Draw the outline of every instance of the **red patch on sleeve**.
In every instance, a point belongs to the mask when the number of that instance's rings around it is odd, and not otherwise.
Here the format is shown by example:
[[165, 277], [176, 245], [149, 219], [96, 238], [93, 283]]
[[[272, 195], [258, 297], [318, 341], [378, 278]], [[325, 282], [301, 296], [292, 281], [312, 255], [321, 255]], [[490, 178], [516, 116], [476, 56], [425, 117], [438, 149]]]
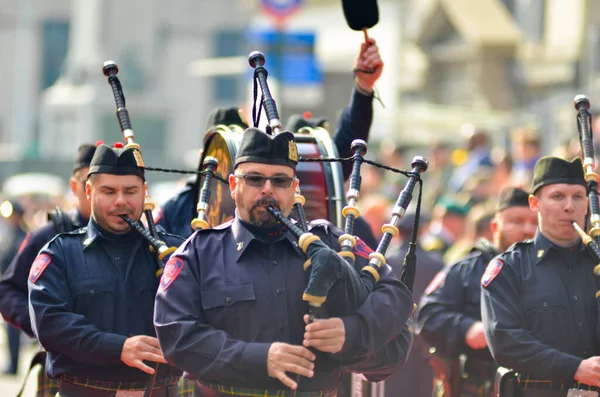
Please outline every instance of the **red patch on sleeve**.
[[173, 283], [183, 269], [184, 264], [183, 260], [177, 257], [171, 257], [165, 266], [163, 272], [160, 283], [160, 288], [163, 290], [167, 290], [169, 286]]
[[21, 253], [25, 247], [28, 243], [30, 239], [31, 235], [30, 233], [27, 233], [26, 236], [22, 242], [18, 250], [17, 255], [21, 254]]
[[424, 292], [426, 296], [427, 295], [428, 295], [435, 291], [440, 285], [442, 285], [445, 280], [446, 276], [446, 271], [439, 271], [435, 276], [430, 282]]
[[161, 207], [156, 207], [153, 212], [153, 218], [155, 222], [159, 222], [162, 218], [163, 216], [163, 212]]
[[359, 238], [357, 236], [355, 246], [353, 252], [357, 255], [364, 258], [369, 259], [369, 255], [374, 252], [366, 243]]
[[500, 272], [504, 264], [501, 260], [497, 259], [493, 259], [488, 265], [481, 279], [482, 286], [487, 287]]
[[34, 261], [30, 270], [29, 278], [34, 284], [39, 278], [43, 272], [50, 263], [52, 259], [50, 255], [46, 254], [40, 254]]

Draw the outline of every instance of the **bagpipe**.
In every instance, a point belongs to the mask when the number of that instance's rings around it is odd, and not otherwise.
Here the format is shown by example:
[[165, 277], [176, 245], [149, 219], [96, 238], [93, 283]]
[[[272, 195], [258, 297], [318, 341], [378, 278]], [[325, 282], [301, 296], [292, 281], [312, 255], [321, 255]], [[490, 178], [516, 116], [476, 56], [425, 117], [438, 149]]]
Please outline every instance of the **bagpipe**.
[[[133, 130], [128, 111], [126, 107], [126, 102], [120, 81], [117, 75], [119, 70], [117, 65], [112, 61], [105, 61], [101, 70], [108, 79], [108, 82], [112, 89], [116, 107], [116, 114], [125, 143], [124, 149], [132, 149], [138, 167], [145, 168], [140, 145], [135, 142], [135, 134]], [[133, 229], [140, 233], [150, 245], [156, 254], [157, 258], [158, 269], [156, 272], [157, 279], [161, 277], [163, 269], [169, 255], [176, 250], [176, 247], [168, 247], [159, 237], [152, 212], [156, 206], [149, 196], [147, 186], [143, 208], [143, 212], [146, 219], [147, 231], [143, 226], [126, 215], [121, 215], [121, 218]]]
[[[391, 222], [382, 226], [383, 235], [375, 252], [370, 253], [368, 265], [363, 267], [359, 273], [354, 266], [354, 247], [357, 241], [353, 234], [354, 221], [361, 214], [356, 206], [359, 195], [361, 181], [360, 170], [367, 148], [366, 141], [354, 140], [351, 147], [353, 153], [352, 160], [353, 164], [348, 191], [346, 197], [348, 204], [341, 211], [346, 220], [343, 234], [339, 238], [340, 252], [336, 253], [317, 236], [309, 231], [303, 206], [304, 200], [298, 198], [300, 192], [297, 192], [293, 212], [296, 216], [295, 223], [273, 207], [267, 208], [277, 220], [285, 225], [299, 240], [299, 246], [308, 257], [303, 269], [310, 270], [309, 281], [302, 298], [309, 304], [309, 321], [330, 317], [341, 317], [349, 314], [358, 308], [375, 289], [380, 277], [380, 271], [386, 264], [385, 254], [393, 237], [399, 234], [398, 227], [411, 201], [414, 188], [418, 183], [420, 188], [413, 231], [412, 240], [402, 266], [401, 280], [412, 291], [416, 268], [416, 241], [420, 210], [422, 181], [419, 176], [427, 170], [427, 161], [422, 157], [418, 156], [413, 159], [411, 172], [407, 174], [408, 180], [401, 192], [392, 211]], [[255, 84], [259, 82], [262, 93], [261, 103], [263, 103], [270, 130], [276, 134], [282, 130], [275, 102], [271, 96], [267, 81], [268, 71], [264, 68], [265, 60], [263, 54], [255, 51], [249, 55], [249, 63], [255, 70]], [[364, 381], [353, 376], [351, 388], [353, 395], [373, 395], [378, 393]], [[254, 117], [255, 126], [259, 121]], [[298, 374], [295, 381], [301, 380]]]
[[[412, 170], [408, 175], [408, 180], [401, 192], [392, 212], [392, 221], [381, 228], [384, 234], [375, 252], [371, 253], [369, 264], [362, 269], [360, 273], [355, 271], [353, 250], [356, 242], [353, 232], [354, 221], [361, 214], [356, 206], [359, 195], [361, 181], [360, 170], [367, 148], [366, 142], [357, 139], [352, 143], [353, 159], [353, 166], [346, 198], [349, 204], [340, 211], [346, 220], [344, 232], [339, 238], [341, 249], [339, 253], [335, 253], [321, 241], [319, 237], [309, 232], [303, 205], [305, 201], [297, 198], [294, 206], [295, 222], [287, 218], [273, 207], [267, 207], [273, 216], [287, 227], [299, 240], [299, 245], [308, 258], [304, 269], [312, 268], [308, 285], [302, 297], [309, 305], [311, 318], [324, 318], [323, 306], [332, 287], [343, 280], [344, 285], [335, 289], [342, 292], [342, 298], [335, 301], [345, 302], [342, 308], [338, 305], [327, 308], [327, 314], [335, 316], [342, 316], [357, 308], [374, 289], [379, 279], [379, 272], [386, 263], [385, 254], [392, 238], [399, 233], [397, 227], [411, 201], [414, 188], [420, 180], [420, 174], [427, 170], [427, 161], [419, 155], [413, 159]], [[260, 86], [262, 93], [262, 102], [271, 131], [276, 134], [281, 132], [281, 125], [275, 102], [271, 96], [267, 81], [268, 71], [264, 68], [265, 60], [263, 53], [256, 51], [249, 54], [249, 63], [255, 70], [255, 80]], [[402, 275], [403, 281], [411, 290], [414, 279], [414, 263], [404, 263]]]
[[[270, 212], [299, 238], [299, 246], [307, 255], [306, 270], [310, 270], [309, 282], [302, 298], [308, 303], [310, 318], [340, 317], [355, 310], [376, 287], [380, 277], [379, 273], [386, 263], [386, 252], [393, 237], [399, 233], [398, 226], [411, 202], [415, 187], [419, 184], [419, 196], [411, 245], [402, 266], [401, 281], [412, 289], [416, 264], [416, 237], [418, 228], [422, 182], [421, 174], [427, 170], [427, 161], [419, 155], [413, 159], [411, 172], [401, 171], [364, 159], [368, 147], [364, 141], [356, 140], [352, 143], [352, 170], [348, 191], [345, 195], [341, 162], [351, 159], [337, 159], [337, 151], [328, 131], [320, 127], [314, 128], [305, 127], [294, 133], [299, 156], [296, 175], [300, 181], [299, 190], [295, 192], [295, 202], [291, 217], [287, 218], [271, 207]], [[213, 227], [234, 217], [235, 205], [226, 185], [228, 175], [233, 173], [233, 167], [243, 132], [241, 127], [234, 125], [217, 125], [208, 130], [204, 139], [204, 148], [201, 156], [197, 182], [199, 188], [196, 218], [192, 222], [192, 229]], [[356, 205], [359, 195], [361, 181], [360, 168], [364, 162], [402, 173], [408, 177], [392, 211], [390, 222], [382, 227], [384, 234], [375, 251], [370, 254], [368, 265], [357, 271], [354, 266], [353, 250], [358, 240], [353, 235], [353, 224], [360, 213]], [[253, 108], [254, 122], [257, 127], [262, 107], [268, 120], [267, 132], [273, 134], [283, 132], [276, 105], [268, 86], [264, 54], [254, 51], [249, 57], [250, 66], [254, 68], [254, 85], [260, 85], [262, 97], [258, 112]], [[133, 148], [139, 167], [154, 169], [145, 166], [130, 121], [120, 83], [117, 77], [118, 69], [113, 61], [104, 63], [103, 70], [112, 88], [117, 108], [117, 116], [126, 144], [125, 148]], [[158, 237], [152, 216], [153, 204], [147, 195], [144, 210], [148, 226], [147, 231], [141, 224], [130, 219], [126, 221], [146, 238], [162, 261], [174, 248], [167, 247]], [[341, 228], [345, 218], [345, 226], [339, 240], [340, 252], [334, 251], [308, 230], [309, 220], [326, 219]], [[330, 293], [335, 290], [335, 297]]]
[[[572, 222], [573, 226], [591, 253], [599, 263], [594, 269], [594, 274], [600, 277], [600, 207], [598, 191], [598, 184], [600, 181], [600, 177], [595, 171], [594, 145], [592, 123], [591, 115], [589, 111], [590, 107], [590, 103], [587, 97], [583, 95], [577, 95], [574, 99], [574, 105], [577, 112], [577, 126], [579, 139], [582, 151], [584, 175], [587, 185], [589, 218], [591, 223], [591, 229], [586, 234], [587, 224], [582, 228], [576, 222]], [[600, 297], [600, 290], [596, 294], [596, 298]]]
[[[132, 126], [127, 108], [125, 99], [120, 81], [117, 76], [118, 72], [118, 66], [112, 61], [105, 61], [102, 68], [104, 75], [108, 78], [108, 82], [112, 89], [116, 107], [116, 113], [119, 124], [125, 143], [124, 149], [132, 149], [138, 167], [142, 168], [146, 168], [143, 161], [140, 145], [135, 142], [135, 135]], [[146, 189], [143, 212], [146, 219], [147, 229], [143, 226], [126, 215], [121, 215], [121, 218], [134, 230], [141, 234], [146, 240], [156, 255], [157, 265], [156, 277], [160, 279], [162, 275], [164, 267], [171, 253], [175, 251], [177, 247], [168, 247], [159, 237], [152, 213], [155, 207], [154, 203], [149, 196], [146, 182], [144, 182]], [[159, 363], [153, 362], [152, 366], [155, 371], [147, 381], [144, 393], [144, 397], [150, 397], [158, 372]]]

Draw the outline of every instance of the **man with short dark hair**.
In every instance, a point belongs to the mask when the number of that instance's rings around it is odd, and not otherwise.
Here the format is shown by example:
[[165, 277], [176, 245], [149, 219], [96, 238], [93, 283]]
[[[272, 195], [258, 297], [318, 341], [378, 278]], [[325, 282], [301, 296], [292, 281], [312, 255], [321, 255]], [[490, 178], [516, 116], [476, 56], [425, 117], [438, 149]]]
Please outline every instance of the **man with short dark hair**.
[[[86, 396], [107, 397], [143, 394], [148, 384], [152, 385], [151, 397], [176, 397], [180, 371], [165, 365], [150, 367], [149, 362], [165, 363], [152, 323], [154, 298], [159, 282], [157, 278], [157, 259], [145, 239], [121, 217], [127, 216], [138, 223], [142, 214], [145, 195], [144, 170], [138, 166], [132, 149], [124, 149], [122, 143], [114, 148], [104, 145], [98, 147], [90, 164], [86, 186], [86, 195], [91, 203], [91, 216], [88, 226], [56, 237], [42, 249], [34, 262], [29, 275], [29, 301], [33, 332], [47, 352], [46, 369], [49, 376], [59, 380], [60, 397]], [[183, 239], [159, 232], [159, 238], [169, 245], [179, 245]]]
[[574, 221], [584, 228], [588, 206], [586, 183], [581, 160], [577, 158], [570, 162], [556, 157], [543, 157], [534, 165], [533, 192], [529, 197], [529, 206], [537, 215], [539, 225], [534, 239], [518, 243], [490, 262], [481, 280], [482, 315], [485, 337], [494, 358], [500, 365], [513, 369], [518, 372], [521, 397], [565, 397], [569, 389], [597, 390], [600, 385], [600, 348], [597, 331], [598, 309], [595, 295], [600, 285], [593, 271], [598, 262], [586, 248], [573, 226]]
[[456, 263], [443, 269], [431, 282], [421, 300], [417, 324], [417, 333], [436, 350], [431, 360], [434, 371], [434, 387], [436, 396], [449, 395], [462, 397], [491, 396], [496, 367], [487, 347], [481, 319], [480, 304], [480, 281], [489, 261], [499, 253], [505, 251], [513, 244], [533, 237], [537, 226], [536, 214], [530, 210], [528, 203], [528, 193], [519, 188], [509, 187], [502, 191], [498, 205], [491, 223], [492, 242], [482, 239], [475, 245], [467, 256]]
[[[295, 173], [298, 155], [293, 133], [285, 132], [272, 136], [251, 127], [245, 131], [237, 155], [233, 174], [229, 176], [230, 192], [236, 204], [236, 218], [213, 229], [198, 230], [174, 254], [167, 265], [156, 300], [155, 325], [160, 343], [167, 361], [197, 379], [196, 397], [234, 395], [257, 396], [283, 396], [288, 388], [297, 390], [297, 397], [336, 397], [343, 370], [358, 369], [371, 380], [383, 380], [405, 362], [412, 337], [407, 323], [412, 309], [412, 300], [408, 288], [396, 278], [387, 264], [381, 269], [379, 282], [363, 303], [348, 315], [320, 320], [308, 324], [307, 306], [302, 297], [310, 276], [303, 268], [307, 258], [294, 235], [267, 210], [268, 206], [277, 209], [286, 217], [290, 215], [298, 182]], [[309, 231], [325, 244], [322, 248], [334, 262], [326, 261], [326, 266], [339, 264], [332, 250], [339, 250], [338, 238], [342, 232], [330, 223], [322, 220], [309, 224]], [[359, 239], [354, 250], [357, 272], [367, 265], [370, 249]], [[324, 307], [334, 310], [330, 304], [346, 300], [346, 296], [328, 297]]]

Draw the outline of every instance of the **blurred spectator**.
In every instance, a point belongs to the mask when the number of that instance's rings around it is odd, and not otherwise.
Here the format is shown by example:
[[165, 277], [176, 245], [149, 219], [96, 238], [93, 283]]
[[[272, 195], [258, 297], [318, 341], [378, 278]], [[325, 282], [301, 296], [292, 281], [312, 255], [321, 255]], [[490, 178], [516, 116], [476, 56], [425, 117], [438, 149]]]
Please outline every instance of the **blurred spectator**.
[[592, 111], [592, 126], [593, 136], [595, 144], [595, 152], [596, 154], [599, 150], [600, 152], [600, 147], [598, 146], [600, 143], [600, 112], [596, 111]]
[[376, 194], [372, 194], [357, 202], [357, 204], [361, 211], [361, 216], [367, 221], [376, 240], [379, 241], [383, 234], [381, 229], [384, 224], [389, 223], [391, 211], [391, 206], [387, 198], [382, 195]]
[[481, 239], [491, 241], [492, 239], [491, 223], [495, 213], [494, 204], [490, 201], [477, 204], [470, 209], [466, 217], [466, 225], [464, 235], [454, 244], [450, 247], [443, 257], [444, 263], [448, 264], [453, 263], [466, 256], [477, 243]]
[[475, 205], [486, 201], [494, 195], [495, 189], [493, 177], [494, 171], [492, 167], [488, 166], [480, 166], [473, 170], [470, 178], [465, 181], [464, 186], [464, 194], [462, 193], [459, 195], [464, 196], [464, 200], [468, 202], [472, 205]]
[[[402, 395], [416, 397], [428, 397], [432, 395], [433, 373], [429, 360], [428, 347], [419, 335], [415, 335], [410, 355], [405, 366], [386, 381], [385, 397], [394, 397], [398, 395], [398, 390], [402, 390]], [[424, 251], [418, 243], [416, 248], [417, 264], [417, 270], [413, 287], [413, 298], [415, 302], [419, 301], [425, 289], [435, 275], [442, 269], [444, 265], [440, 256], [435, 253]], [[415, 212], [408, 212], [398, 225], [400, 241], [400, 247], [398, 252], [388, 258], [388, 262], [397, 276], [401, 277], [401, 267], [408, 249], [408, 245], [411, 239], [415, 216]], [[419, 230], [425, 230], [429, 219], [427, 214], [421, 212]], [[418, 311], [414, 311], [412, 319], [416, 322]]]
[[428, 163], [428, 167], [427, 171], [423, 176], [425, 189], [423, 191], [423, 206], [426, 208], [432, 208], [438, 199], [445, 194], [447, 188], [447, 184], [453, 172], [453, 167], [451, 161], [451, 149], [446, 143], [438, 142], [433, 145], [427, 157]]
[[449, 192], [454, 193], [458, 192], [463, 189], [464, 184], [472, 173], [476, 169], [480, 166], [492, 166], [489, 140], [487, 132], [483, 130], [477, 130], [471, 125], [466, 125], [461, 128], [461, 133], [467, 137], [467, 157], [465, 162], [455, 169], [449, 181]]
[[581, 146], [579, 141], [578, 136], [574, 136], [565, 141], [551, 152], [551, 155], [568, 160], [572, 160], [573, 158], [581, 156]]
[[464, 234], [466, 222], [465, 218], [469, 210], [469, 204], [459, 201], [455, 198], [448, 196], [443, 196], [434, 207], [432, 214], [428, 232], [422, 239], [422, 246], [425, 251], [437, 251], [441, 256]]
[[515, 185], [520, 186], [528, 184], [533, 179], [533, 168], [538, 159], [541, 157], [541, 145], [538, 134], [534, 129], [526, 127], [518, 127], [512, 130], [512, 152], [514, 164], [513, 167], [513, 181]]
[[[498, 196], [503, 189], [509, 186], [514, 185], [511, 181], [513, 165], [512, 155], [506, 150], [497, 146], [496, 148], [492, 149], [491, 156], [493, 167], [493, 185], [494, 191], [492, 196]], [[525, 186], [518, 186], [523, 188]], [[530, 180], [526, 183], [529, 184]]]
[[[381, 189], [384, 172], [385, 171], [381, 168], [368, 164], [364, 164], [361, 168], [361, 178], [362, 176], [360, 193], [361, 197], [368, 197], [369, 195], [379, 193], [380, 189]], [[367, 153], [366, 159], [375, 161], [375, 158], [370, 158], [369, 153]]]
[[[17, 253], [24, 240], [28, 230], [27, 226], [24, 221], [25, 212], [22, 206], [16, 201], [10, 201], [6, 200], [0, 206], [0, 214], [8, 226], [8, 248], [2, 254], [0, 261], [0, 269], [3, 274], [5, 272], [12, 259]], [[6, 326], [10, 361], [8, 367], [4, 369], [4, 374], [15, 375], [18, 370], [18, 365], [20, 345], [20, 330], [7, 323]]]
[[[397, 144], [396, 142], [388, 138], [386, 138], [380, 142], [377, 160], [379, 163], [402, 170], [410, 170], [410, 162], [406, 157], [406, 148]], [[403, 176], [393, 172], [384, 172], [379, 192], [389, 199], [395, 202], [406, 180]]]

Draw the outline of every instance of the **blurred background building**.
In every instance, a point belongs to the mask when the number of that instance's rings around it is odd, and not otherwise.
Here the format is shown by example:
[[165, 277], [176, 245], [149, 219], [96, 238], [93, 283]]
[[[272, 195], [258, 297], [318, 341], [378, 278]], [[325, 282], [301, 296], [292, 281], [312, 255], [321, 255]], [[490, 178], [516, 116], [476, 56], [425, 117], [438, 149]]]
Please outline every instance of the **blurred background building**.
[[[267, 65], [282, 117], [307, 110], [336, 124], [338, 112], [347, 102], [352, 79], [351, 67], [363, 34], [348, 29], [338, 0], [303, 0], [281, 26], [265, 10], [265, 3], [279, 3], [255, 0], [0, 0], [0, 70], [4, 77], [0, 82], [0, 181], [16, 173], [41, 170], [67, 176], [70, 162], [79, 143], [100, 140], [110, 143], [121, 139], [112, 93], [100, 68], [108, 58], [117, 62], [133, 126], [148, 166], [195, 168], [208, 112], [214, 107], [236, 105], [251, 110], [251, 70], [247, 63], [247, 54], [256, 48], [267, 53]], [[386, 108], [375, 105], [374, 138], [388, 137], [405, 146], [427, 146], [439, 140], [458, 145], [464, 123], [489, 130], [495, 145], [510, 145], [509, 128], [522, 123], [535, 128], [543, 135], [544, 151], [576, 134], [572, 98], [577, 93], [587, 93], [595, 107], [600, 73], [599, 39], [600, 3], [589, 0], [379, 0], [380, 22], [369, 33], [378, 40], [386, 66], [378, 88]], [[151, 173], [150, 181], [173, 179], [171, 174]]]

